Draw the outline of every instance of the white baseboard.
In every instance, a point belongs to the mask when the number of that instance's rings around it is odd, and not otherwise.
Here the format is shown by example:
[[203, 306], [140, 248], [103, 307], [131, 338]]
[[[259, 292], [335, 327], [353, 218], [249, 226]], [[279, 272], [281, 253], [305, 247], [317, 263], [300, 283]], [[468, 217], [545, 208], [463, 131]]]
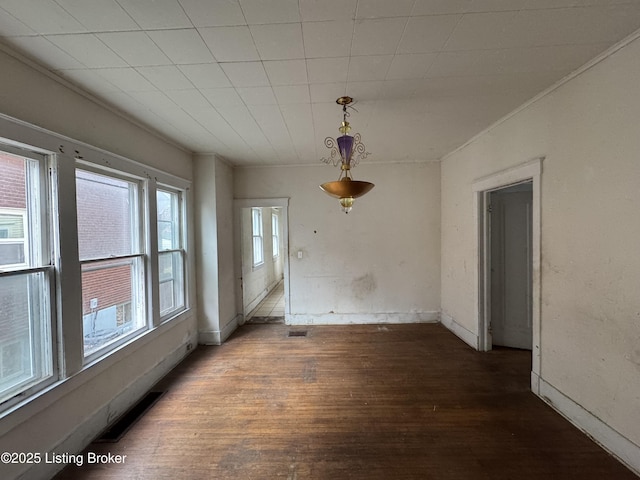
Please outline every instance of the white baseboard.
[[534, 392], [544, 401], [611, 454], [636, 474], [640, 476], [640, 447], [625, 437], [561, 392], [542, 378], [539, 378], [539, 392]]
[[453, 317], [441, 311], [440, 318], [440, 323], [457, 336], [462, 340], [473, 348], [477, 350], [479, 349], [479, 338], [477, 334], [470, 331], [461, 325], [457, 323]]
[[208, 331], [202, 331], [198, 332], [198, 343], [202, 345], [221, 345], [238, 327], [243, 319], [242, 320], [242, 315], [238, 314], [220, 330]]
[[285, 314], [285, 323], [288, 325], [337, 325], [360, 324], [391, 324], [414, 323], [437, 323], [439, 316], [439, 312], [435, 311], [426, 311], [424, 312], [377, 313], [368, 313], [364, 314], [354, 313], [337, 314], [333, 313], [329, 314]]

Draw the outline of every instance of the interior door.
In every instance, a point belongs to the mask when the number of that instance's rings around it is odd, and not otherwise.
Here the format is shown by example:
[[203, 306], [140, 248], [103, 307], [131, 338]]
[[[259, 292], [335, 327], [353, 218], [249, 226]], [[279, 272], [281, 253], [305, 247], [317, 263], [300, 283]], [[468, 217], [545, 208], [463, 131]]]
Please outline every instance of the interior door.
[[490, 326], [493, 345], [498, 345], [532, 350], [532, 185], [527, 183], [492, 192], [490, 196], [491, 226], [491, 321]]

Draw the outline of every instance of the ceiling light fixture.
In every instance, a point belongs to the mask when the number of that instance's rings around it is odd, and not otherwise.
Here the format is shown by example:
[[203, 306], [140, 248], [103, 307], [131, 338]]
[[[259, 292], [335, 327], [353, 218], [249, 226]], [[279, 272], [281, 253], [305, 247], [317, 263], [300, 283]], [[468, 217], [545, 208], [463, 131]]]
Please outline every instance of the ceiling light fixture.
[[339, 199], [343, 212], [349, 213], [353, 207], [354, 199], [364, 195], [374, 187], [374, 183], [354, 180], [351, 173], [351, 168], [357, 165], [361, 159], [366, 158], [369, 154], [360, 140], [361, 136], [358, 132], [353, 136], [348, 135], [351, 127], [346, 118], [350, 115], [346, 107], [354, 101], [351, 97], [343, 96], [336, 100], [337, 104], [342, 105], [343, 115], [343, 120], [339, 130], [343, 135], [336, 139], [329, 137], [325, 138], [325, 146], [330, 149], [330, 158], [322, 158], [322, 162], [336, 166], [340, 163], [341, 171], [337, 181], [323, 183], [320, 188], [328, 194]]

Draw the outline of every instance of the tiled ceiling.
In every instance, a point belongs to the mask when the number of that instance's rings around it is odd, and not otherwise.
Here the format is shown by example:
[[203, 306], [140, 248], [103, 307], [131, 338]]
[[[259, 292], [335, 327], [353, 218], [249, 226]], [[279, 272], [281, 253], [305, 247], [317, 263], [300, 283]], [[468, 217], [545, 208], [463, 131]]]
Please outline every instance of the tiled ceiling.
[[602, 0], [1, 0], [0, 5], [0, 40], [8, 49], [30, 59], [118, 111], [189, 151], [220, 154], [235, 165], [313, 164], [326, 154], [323, 138], [337, 133], [341, 112], [335, 98], [347, 94], [357, 100], [351, 119], [354, 130], [361, 133], [372, 162], [435, 161], [491, 124], [640, 27], [640, 1]]

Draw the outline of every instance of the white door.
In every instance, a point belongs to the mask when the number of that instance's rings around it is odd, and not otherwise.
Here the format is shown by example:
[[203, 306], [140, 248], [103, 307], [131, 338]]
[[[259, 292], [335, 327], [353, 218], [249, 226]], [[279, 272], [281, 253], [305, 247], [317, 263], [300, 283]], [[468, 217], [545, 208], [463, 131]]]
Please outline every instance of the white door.
[[497, 345], [532, 350], [532, 189], [531, 182], [492, 192], [490, 196], [491, 254], [491, 287], [490, 326], [493, 345]]

